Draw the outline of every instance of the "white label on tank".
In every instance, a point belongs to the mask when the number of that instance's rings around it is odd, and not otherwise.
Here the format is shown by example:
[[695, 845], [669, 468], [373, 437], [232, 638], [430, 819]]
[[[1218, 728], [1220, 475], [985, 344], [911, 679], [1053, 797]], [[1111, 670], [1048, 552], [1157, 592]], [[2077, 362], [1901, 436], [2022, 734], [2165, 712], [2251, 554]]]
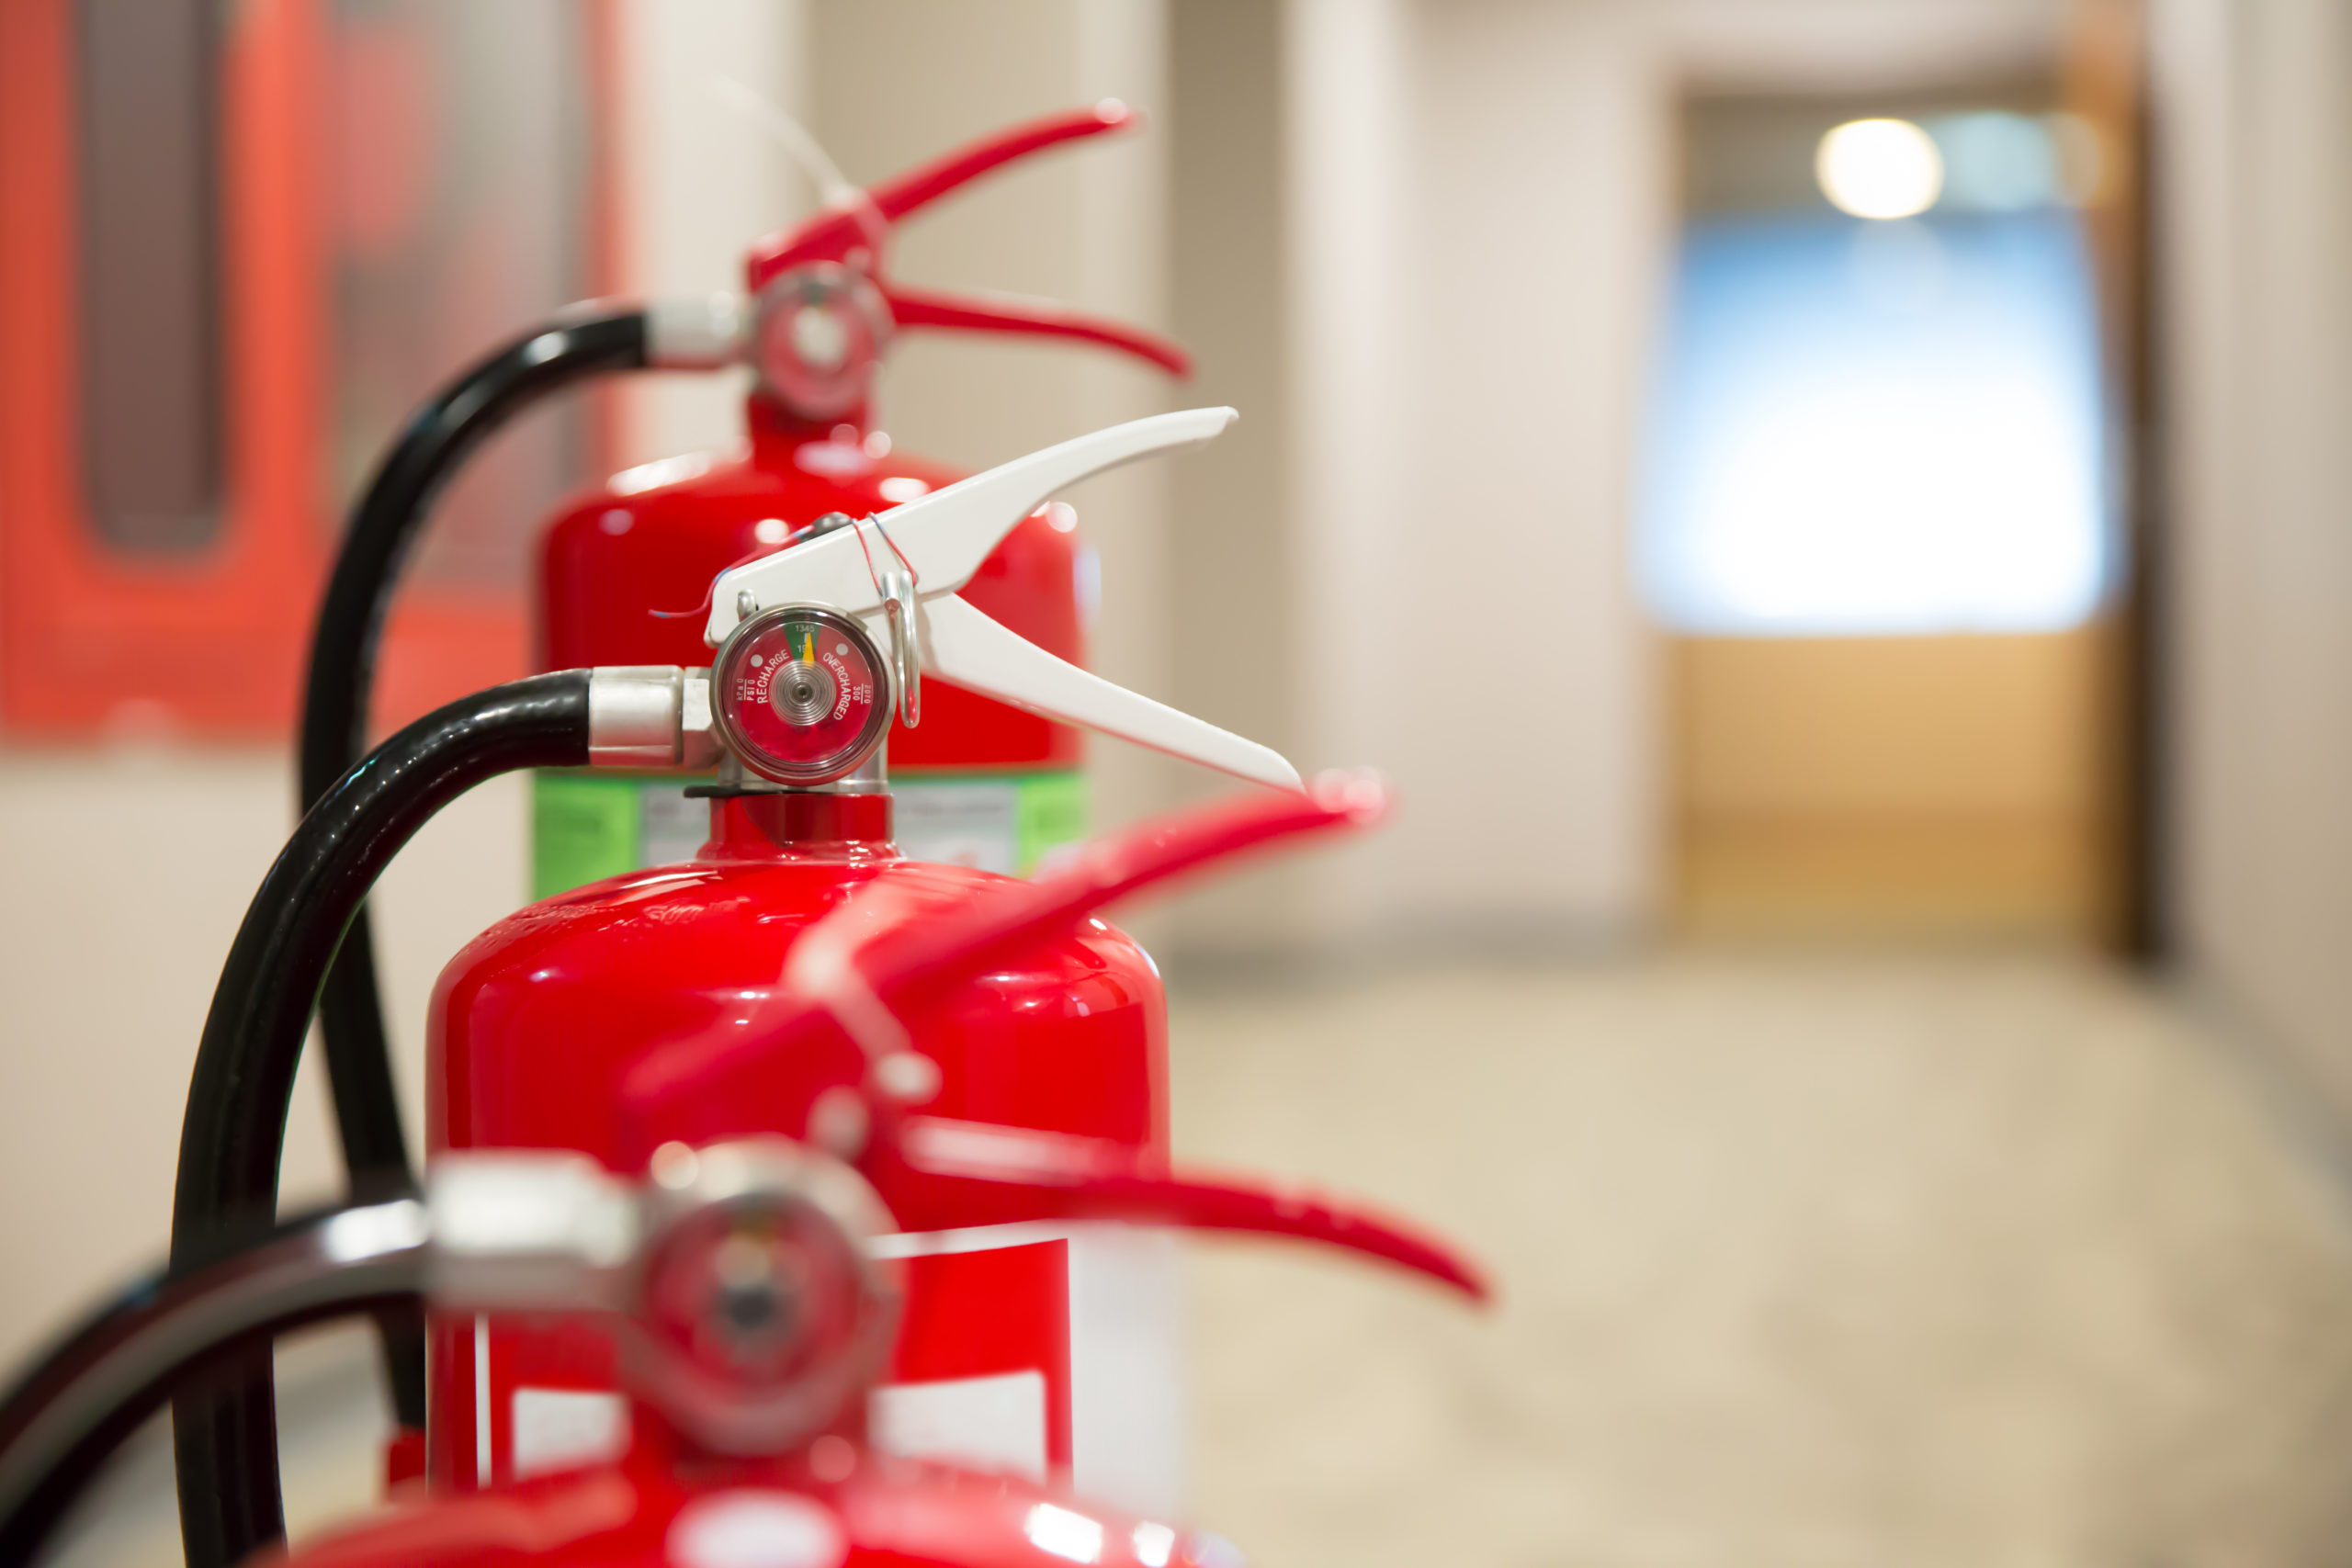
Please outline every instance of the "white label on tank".
[[1180, 1239], [1169, 1231], [1114, 1225], [1082, 1225], [1072, 1228], [1069, 1255], [1069, 1319], [1072, 1481], [1079, 1494], [1140, 1513], [1167, 1517], [1181, 1512], [1184, 1435], [1182, 1362], [1183, 1284]]
[[[1082, 1495], [1138, 1513], [1168, 1516], [1182, 1512], [1183, 1396], [1183, 1282], [1180, 1236], [1170, 1231], [1113, 1224], [1023, 1224], [885, 1236], [871, 1247], [876, 1257], [909, 1258], [1017, 1247], [1057, 1237], [1068, 1241], [1068, 1392], [1072, 1482]], [[1054, 1396], [1050, 1384], [1039, 1378], [1035, 1408], [943, 1393], [944, 1421], [953, 1421], [956, 1441], [938, 1450], [896, 1445], [882, 1399], [905, 1390], [952, 1389], [955, 1383], [901, 1385], [880, 1391], [869, 1408], [880, 1446], [929, 1457], [1035, 1450], [1042, 1466], [1046, 1450], [1044, 1401]], [[968, 1381], [975, 1385], [1004, 1381], [988, 1376]]]
[[1046, 1474], [1046, 1384], [1042, 1371], [1031, 1371], [1000, 1375], [890, 1385], [875, 1389], [869, 1399], [869, 1416], [876, 1446], [899, 1455], [1018, 1474], [1040, 1482]]
[[849, 1554], [849, 1544], [833, 1511], [812, 1498], [777, 1491], [740, 1489], [698, 1496], [681, 1509], [667, 1533], [664, 1555], [678, 1568], [836, 1568]]
[[902, 852], [911, 860], [967, 866], [1011, 876], [1019, 871], [1019, 784], [1012, 781], [904, 781], [893, 783], [895, 837]]
[[638, 862], [640, 867], [662, 866], [693, 860], [710, 835], [711, 815], [709, 800], [685, 796], [687, 784], [656, 781], [640, 784]]
[[625, 1397], [616, 1393], [523, 1387], [515, 1389], [512, 1402], [514, 1475], [517, 1478], [580, 1467], [617, 1458], [626, 1450], [630, 1431]]

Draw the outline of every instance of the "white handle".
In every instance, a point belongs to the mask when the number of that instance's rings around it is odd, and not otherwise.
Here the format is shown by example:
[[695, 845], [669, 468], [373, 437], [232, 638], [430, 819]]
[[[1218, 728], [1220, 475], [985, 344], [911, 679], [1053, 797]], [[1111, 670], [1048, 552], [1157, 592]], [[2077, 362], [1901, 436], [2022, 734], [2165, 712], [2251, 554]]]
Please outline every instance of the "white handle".
[[882, 513], [876, 526], [845, 527], [722, 573], [714, 584], [707, 640], [717, 648], [747, 615], [783, 604], [815, 604], [862, 618], [880, 644], [900, 646], [885, 616], [883, 586], [902, 555], [916, 575], [918, 645], [922, 670], [953, 684], [1054, 720], [1078, 724], [1239, 777], [1283, 790], [1302, 789], [1297, 772], [1275, 751], [1101, 679], [1039, 649], [956, 596], [1008, 533], [1049, 497], [1072, 483], [1146, 456], [1213, 439], [1238, 417], [1231, 408], [1208, 408], [1154, 416], [1098, 431], [1002, 465]]
[[1001, 465], [878, 514], [883, 538], [872, 527], [847, 528], [723, 572], [714, 585], [706, 641], [716, 649], [736, 626], [747, 603], [755, 609], [786, 603], [818, 603], [862, 615], [880, 604], [876, 580], [896, 548], [918, 576], [918, 591], [926, 601], [962, 588], [1012, 528], [1053, 494], [1080, 480], [1155, 453], [1209, 441], [1238, 417], [1231, 408], [1206, 408], [1153, 416], [1097, 431]]
[[1080, 724], [1150, 749], [1279, 789], [1297, 791], [1304, 787], [1297, 771], [1274, 750], [1097, 677], [1038, 648], [952, 594], [922, 602], [924, 667], [940, 678], [1005, 704], [1054, 719]]

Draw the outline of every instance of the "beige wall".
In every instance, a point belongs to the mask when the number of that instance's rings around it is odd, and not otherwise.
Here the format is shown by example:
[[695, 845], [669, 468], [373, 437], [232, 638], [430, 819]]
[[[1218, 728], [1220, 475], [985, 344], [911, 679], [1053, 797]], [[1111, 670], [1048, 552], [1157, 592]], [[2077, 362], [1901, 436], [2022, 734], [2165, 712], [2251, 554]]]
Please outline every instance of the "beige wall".
[[[277, 751], [155, 750], [0, 751], [0, 1021], [6, 1071], [0, 1114], [0, 1363], [28, 1348], [96, 1292], [161, 1257], [167, 1238], [177, 1142], [192, 1056], [220, 964], [247, 903], [291, 826], [291, 760]], [[398, 1076], [412, 1135], [421, 1125], [424, 1011], [433, 977], [448, 953], [523, 899], [523, 793], [517, 780], [479, 789], [432, 822], [390, 870], [379, 897], [377, 929], [390, 1004]], [[283, 1190], [291, 1203], [316, 1202], [340, 1192], [339, 1168], [321, 1078], [307, 1066], [294, 1097]]]
[[1658, 73], [1646, 39], [1621, 6], [1316, 5], [1293, 9], [1291, 168], [1297, 184], [1293, 394], [1300, 442], [1293, 491], [1301, 551], [1309, 760], [1382, 765], [1404, 795], [1398, 823], [1329, 882], [1321, 917], [1331, 931], [1377, 939], [1556, 942], [1638, 921], [1645, 903], [1652, 839], [1645, 645], [1623, 565], [1627, 441], [1668, 200]]
[[2232, 6], [2218, 0], [2161, 0], [2154, 6], [2159, 209], [2168, 487], [2177, 554], [2168, 620], [2174, 687], [2173, 921], [2185, 958], [2352, 1113], [2352, 188], [2344, 160], [2352, 141], [2352, 17], [2326, 0]]
[[1627, 443], [1663, 215], [1661, 78], [1645, 33], [1623, 6], [1418, 5], [1407, 0], [1297, 0], [1276, 14], [1238, 6], [1186, 6], [1179, 22], [1175, 283], [1181, 322], [1203, 350], [1206, 393], [1274, 402], [1265, 436], [1203, 456], [1179, 480], [1179, 691], [1188, 706], [1266, 735], [1306, 768], [1374, 764], [1400, 789], [1398, 818], [1376, 838], [1240, 879], [1184, 909], [1182, 947], [1226, 959], [1354, 945], [1558, 950], [1640, 923], [1651, 874], [1646, 649], [1622, 563]]
[[[718, 87], [729, 79], [797, 116], [808, 105], [807, 16], [799, 0], [624, 0], [614, 7], [618, 203], [617, 290], [635, 296], [688, 296], [741, 289], [743, 256], [752, 241], [797, 219], [813, 205], [813, 188], [776, 140]], [[618, 465], [733, 443], [741, 437], [746, 371], [628, 377], [620, 389]]]

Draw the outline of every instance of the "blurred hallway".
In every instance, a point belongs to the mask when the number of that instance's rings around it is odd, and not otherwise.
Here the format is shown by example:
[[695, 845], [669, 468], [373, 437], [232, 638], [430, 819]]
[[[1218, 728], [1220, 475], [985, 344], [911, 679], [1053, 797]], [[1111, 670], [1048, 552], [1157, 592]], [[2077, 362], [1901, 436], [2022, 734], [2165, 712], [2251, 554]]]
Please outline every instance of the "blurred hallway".
[[[1172, 973], [1176, 1143], [1193, 1160], [1308, 1177], [1457, 1234], [1496, 1270], [1503, 1299], [1488, 1318], [1351, 1265], [1245, 1246], [1194, 1248], [1192, 1514], [1272, 1568], [2319, 1568], [2352, 1544], [2352, 6], [2313, 0], [1024, 0], [979, 8], [928, 0], [342, 2], [313, 80], [320, 181], [263, 182], [292, 135], [236, 153], [220, 192], [278, 191], [304, 288], [247, 309], [274, 273], [223, 252], [221, 321], [292, 344], [264, 399], [172, 402], [208, 440], [300, 412], [199, 517], [268, 548], [117, 559], [92, 519], [74, 356], [104, 346], [64, 281], [88, 239], [59, 216], [0, 353], [24, 409], [0, 480], [0, 1040], [9, 1050], [0, 1140], [0, 1351], [15, 1358], [164, 1245], [192, 1050], [237, 919], [293, 818], [287, 731], [322, 549], [403, 410], [503, 333], [588, 294], [689, 299], [741, 285], [745, 246], [818, 210], [817, 184], [720, 83], [797, 114], [852, 181], [876, 180], [1001, 124], [1113, 96], [1142, 111], [1141, 133], [1017, 171], [910, 227], [889, 264], [909, 285], [1039, 296], [1175, 335], [1198, 355], [1193, 378], [1001, 341], [912, 333], [879, 375], [882, 447], [977, 468], [1136, 414], [1228, 401], [1245, 417], [1216, 447], [1077, 488], [1090, 668], [1319, 767], [1377, 765], [1400, 789], [1389, 831], [1131, 913]], [[2081, 450], [2117, 488], [2080, 516], [2145, 549], [2045, 625], [1681, 625], [1642, 585], [1645, 446], [1693, 218], [1835, 222], [1854, 340], [1884, 348], [1993, 208], [1837, 212], [1815, 159], [1831, 118], [2078, 113], [2086, 17], [2111, 26], [2103, 207], [2042, 202], [2038, 220], [2124, 229], [2146, 275], [2105, 276]], [[539, 513], [574, 482], [740, 441], [751, 366], [628, 378], [504, 434], [437, 519], [403, 608], [454, 693], [526, 667]], [[531, 887], [532, 786], [504, 779], [436, 818], [372, 896], [410, 1136], [424, 1126], [427, 997], [444, 963]], [[1757, 442], [1781, 490], [1677, 449], [1661, 465], [1816, 521], [1827, 494], [1871, 544], [1928, 494], [1992, 584], [2017, 575], [1983, 540], [2042, 516], [2013, 460], [1933, 464], [1831, 418], [1826, 445]], [[375, 1502], [383, 1416], [364, 1335], [289, 1352], [283, 1403], [298, 1529]], [[176, 1563], [165, 1461], [149, 1432], [69, 1561]], [[1218, 786], [1153, 753], [1102, 740], [1087, 753], [1092, 828], [1109, 830]], [[342, 1190], [317, 1061], [297, 1089], [283, 1185], [290, 1207]], [[1788, 111], [1765, 204], [1700, 199], [1706, 127], [1754, 174], [1752, 125]], [[1676, 947], [1688, 935], [1957, 931], [1947, 947]], [[2161, 981], [2069, 954], [2139, 902]], [[195, 684], [169, 703], [105, 678], [91, 649]], [[1823, 552], [1759, 551], [1808, 591], [1861, 557]], [[226, 7], [247, 47], [313, 6]], [[215, 590], [232, 557], [283, 574], [244, 598]], [[378, 719], [426, 705], [395, 657]], [[143, 462], [156, 432], [126, 417], [110, 449]], [[1971, 945], [1985, 931], [2051, 935], [2045, 949]], [[6, 25], [73, 6], [4, 0]]]
[[1279, 1168], [1378, 1197], [1468, 1240], [1500, 1278], [1500, 1310], [1486, 1323], [1427, 1291], [1338, 1264], [1242, 1247], [1195, 1247], [1197, 1516], [1280, 1568], [1442, 1562], [1738, 1565], [2265, 1564], [2334, 1561], [2352, 1512], [2339, 1457], [2352, 1433], [2352, 1214], [2343, 1188], [2224, 1038], [2158, 992], [2057, 957], [1694, 954], [1577, 972], [1476, 971], [1385, 979], [1315, 996], [1180, 995], [1174, 1019], [1178, 1145], [1198, 1159]]

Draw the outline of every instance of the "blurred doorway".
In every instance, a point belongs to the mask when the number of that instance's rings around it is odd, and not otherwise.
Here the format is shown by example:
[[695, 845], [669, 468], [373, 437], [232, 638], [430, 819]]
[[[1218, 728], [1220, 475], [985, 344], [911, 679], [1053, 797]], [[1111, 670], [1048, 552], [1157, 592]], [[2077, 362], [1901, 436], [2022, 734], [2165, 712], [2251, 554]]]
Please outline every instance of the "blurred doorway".
[[2054, 78], [1868, 97], [1697, 96], [1683, 109], [1683, 231], [1655, 396], [1636, 551], [1645, 595], [1666, 632], [1676, 915], [1693, 932], [2113, 937], [2125, 927], [2135, 875], [2129, 851], [2121, 588], [2128, 581], [2116, 385], [2096, 240], [2086, 217], [2119, 149], [2062, 95]]

